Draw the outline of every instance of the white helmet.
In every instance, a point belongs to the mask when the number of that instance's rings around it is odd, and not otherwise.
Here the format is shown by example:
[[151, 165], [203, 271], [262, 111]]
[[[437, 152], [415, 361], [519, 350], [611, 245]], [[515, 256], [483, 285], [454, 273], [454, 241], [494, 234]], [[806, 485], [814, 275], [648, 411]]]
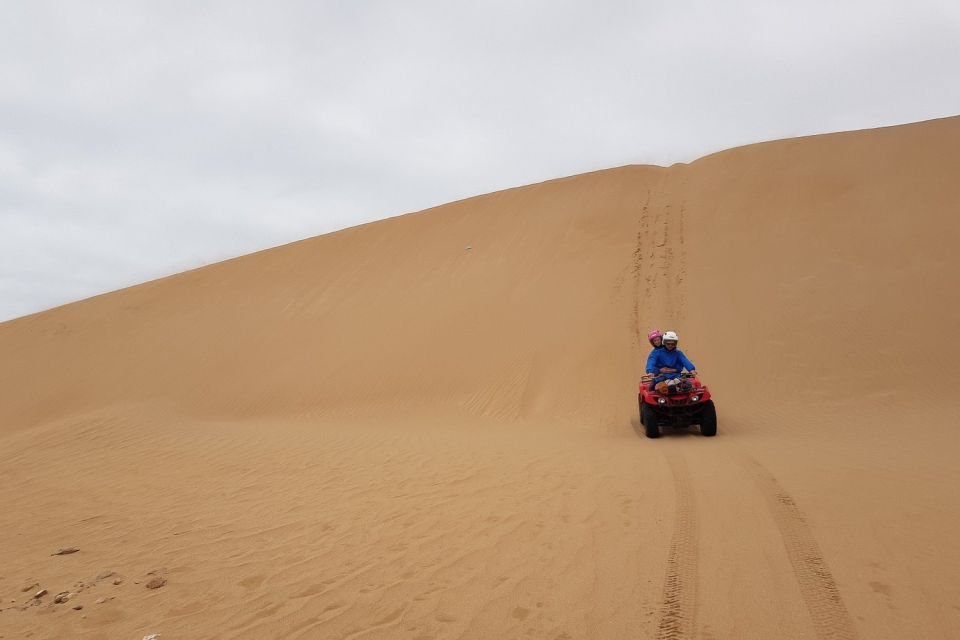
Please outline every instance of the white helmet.
[[677, 333], [673, 331], [666, 331], [662, 338], [663, 342], [672, 341], [678, 342], [679, 338]]

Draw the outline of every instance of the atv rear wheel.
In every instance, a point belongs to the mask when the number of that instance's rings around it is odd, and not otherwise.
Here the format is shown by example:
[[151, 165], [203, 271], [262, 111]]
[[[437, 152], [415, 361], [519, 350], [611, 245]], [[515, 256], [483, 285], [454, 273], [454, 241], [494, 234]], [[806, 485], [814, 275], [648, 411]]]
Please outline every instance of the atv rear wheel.
[[712, 400], [707, 400], [704, 404], [701, 414], [700, 421], [700, 431], [703, 436], [711, 437], [716, 435], [717, 431], [717, 416], [715, 406]]
[[653, 409], [644, 402], [641, 407], [641, 422], [644, 426], [645, 430], [645, 435], [649, 438], [657, 438], [661, 435], [659, 425], [659, 418]]

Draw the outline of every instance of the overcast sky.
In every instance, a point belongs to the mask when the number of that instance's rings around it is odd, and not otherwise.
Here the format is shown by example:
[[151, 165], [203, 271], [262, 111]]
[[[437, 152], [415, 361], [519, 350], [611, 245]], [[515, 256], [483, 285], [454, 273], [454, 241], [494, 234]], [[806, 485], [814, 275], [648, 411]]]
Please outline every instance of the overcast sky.
[[960, 3], [955, 0], [781, 1], [437, 1], [79, 1], [0, 0], [0, 321], [252, 251], [493, 190], [629, 163], [671, 164], [737, 145], [800, 135], [889, 125], [960, 114]]

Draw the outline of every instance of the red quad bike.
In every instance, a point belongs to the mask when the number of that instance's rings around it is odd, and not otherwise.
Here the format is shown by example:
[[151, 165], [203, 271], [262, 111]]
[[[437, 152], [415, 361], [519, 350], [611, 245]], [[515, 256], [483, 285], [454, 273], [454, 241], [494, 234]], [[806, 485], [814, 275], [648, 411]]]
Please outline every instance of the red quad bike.
[[698, 425], [703, 436], [711, 437], [717, 434], [717, 419], [716, 410], [708, 388], [702, 385], [698, 379], [685, 373], [682, 378], [686, 383], [681, 391], [665, 395], [648, 389], [649, 378], [639, 384], [639, 396], [640, 420], [648, 438], [658, 438], [661, 434], [661, 426], [684, 428], [694, 425]]

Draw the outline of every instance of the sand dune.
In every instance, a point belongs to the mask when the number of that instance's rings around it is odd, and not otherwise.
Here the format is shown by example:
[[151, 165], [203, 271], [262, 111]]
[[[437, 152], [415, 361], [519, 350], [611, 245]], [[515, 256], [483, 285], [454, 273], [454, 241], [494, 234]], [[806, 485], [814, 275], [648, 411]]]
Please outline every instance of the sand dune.
[[[629, 166], [503, 191], [287, 245], [0, 324], [0, 638], [162, 638], [952, 638], [960, 636], [960, 571], [957, 445], [960, 306], [957, 299], [960, 117], [905, 126], [780, 141], [734, 149], [674, 167]], [[646, 441], [637, 421], [636, 387], [648, 349], [643, 335], [652, 327], [673, 328], [717, 397], [721, 436], [708, 440], [692, 432]]]

